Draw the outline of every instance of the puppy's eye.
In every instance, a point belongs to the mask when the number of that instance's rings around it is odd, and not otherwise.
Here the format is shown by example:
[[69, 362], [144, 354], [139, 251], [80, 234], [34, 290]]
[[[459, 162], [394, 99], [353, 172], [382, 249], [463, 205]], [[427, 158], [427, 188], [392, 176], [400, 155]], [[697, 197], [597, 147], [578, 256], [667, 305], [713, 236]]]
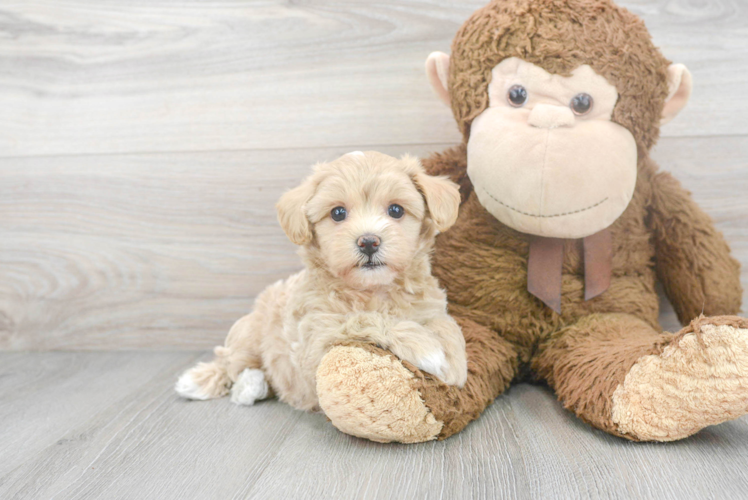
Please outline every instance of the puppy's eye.
[[507, 99], [510, 105], [514, 107], [522, 107], [527, 100], [528, 95], [526, 88], [520, 85], [513, 85], [508, 91], [507, 95]]
[[580, 93], [571, 99], [570, 106], [575, 115], [583, 115], [588, 113], [592, 109], [593, 103], [593, 97], [585, 93]]
[[334, 221], [338, 222], [342, 221], [346, 218], [347, 214], [347, 212], [345, 208], [341, 206], [340, 206], [333, 208], [331, 212], [331, 217]]
[[393, 204], [388, 207], [388, 214], [393, 218], [398, 219], [402, 217], [405, 213], [405, 211], [403, 207], [397, 204]]

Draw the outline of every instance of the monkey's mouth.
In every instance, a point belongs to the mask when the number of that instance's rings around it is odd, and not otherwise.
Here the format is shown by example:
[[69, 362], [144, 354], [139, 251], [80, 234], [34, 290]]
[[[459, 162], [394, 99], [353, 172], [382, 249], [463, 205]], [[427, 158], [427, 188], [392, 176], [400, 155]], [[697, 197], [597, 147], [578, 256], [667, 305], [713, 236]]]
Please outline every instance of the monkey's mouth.
[[595, 203], [586, 207], [578, 209], [555, 214], [543, 215], [545, 214], [536, 214], [520, 210], [509, 205], [499, 200], [484, 188], [481, 189], [497, 203], [510, 210], [523, 215], [536, 218], [550, 218], [561, 217], [569, 215], [572, 215], [587, 211], [597, 207], [609, 200], [608, 196]]

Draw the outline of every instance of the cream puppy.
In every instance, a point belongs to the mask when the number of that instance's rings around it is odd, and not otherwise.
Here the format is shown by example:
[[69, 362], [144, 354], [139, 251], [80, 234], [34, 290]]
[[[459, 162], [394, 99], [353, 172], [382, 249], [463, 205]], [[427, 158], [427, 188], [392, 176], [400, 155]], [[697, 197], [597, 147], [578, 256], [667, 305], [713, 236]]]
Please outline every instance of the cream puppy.
[[436, 234], [449, 228], [456, 220], [459, 204], [458, 186], [445, 179], [426, 175], [417, 159], [407, 156], [399, 160], [376, 152], [352, 152], [330, 163], [319, 164], [302, 185], [286, 193], [277, 204], [280, 224], [292, 242], [299, 246], [306, 269], [269, 287], [257, 298], [253, 312], [239, 320], [231, 329], [223, 347], [216, 347], [214, 362], [202, 363], [183, 374], [175, 386], [178, 394], [191, 399], [210, 399], [231, 393], [233, 403], [248, 404], [273, 395], [301, 410], [319, 410], [315, 386], [316, 369], [330, 346], [350, 340], [373, 342], [451, 385], [463, 386], [467, 377], [465, 343], [460, 328], [447, 313], [446, 295], [430, 272], [430, 256]]

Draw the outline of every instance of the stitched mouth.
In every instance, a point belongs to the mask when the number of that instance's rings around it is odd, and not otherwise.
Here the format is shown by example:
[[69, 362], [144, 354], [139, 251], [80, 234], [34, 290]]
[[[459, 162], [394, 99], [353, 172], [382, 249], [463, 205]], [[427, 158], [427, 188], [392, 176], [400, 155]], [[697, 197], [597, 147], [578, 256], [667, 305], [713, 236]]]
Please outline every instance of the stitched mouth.
[[496, 202], [505, 207], [517, 213], [528, 216], [538, 218], [553, 218], [576, 214], [590, 210], [601, 205], [609, 199], [608, 196], [599, 201], [587, 207], [562, 213], [548, 215], [538, 214], [534, 214], [517, 209], [499, 200], [484, 188], [480, 187], [484, 192]]

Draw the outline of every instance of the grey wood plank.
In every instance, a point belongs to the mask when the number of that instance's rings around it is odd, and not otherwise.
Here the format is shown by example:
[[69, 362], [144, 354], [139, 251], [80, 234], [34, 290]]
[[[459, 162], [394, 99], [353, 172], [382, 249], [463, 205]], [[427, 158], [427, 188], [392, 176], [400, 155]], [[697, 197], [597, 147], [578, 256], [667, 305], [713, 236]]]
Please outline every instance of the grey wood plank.
[[[5, 2], [0, 8], [4, 41], [0, 48], [0, 110], [0, 156], [214, 150], [455, 142], [459, 138], [449, 110], [432, 95], [422, 70], [425, 57], [433, 50], [447, 51], [458, 26], [485, 1], [449, 2], [445, 0], [413, 0], [390, 2], [316, 0], [301, 2], [279, 2], [232, 0], [216, 3], [175, 0], [98, 1], [86, 0], [40, 0], [32, 2]], [[663, 132], [671, 136], [748, 134], [748, 4], [734, 0], [695, 3], [688, 0], [626, 0], [621, 3], [643, 17], [666, 56], [688, 65], [694, 73], [695, 90], [691, 106]]]
[[[372, 443], [345, 435], [327, 425], [318, 430], [318, 423], [302, 418], [268, 466], [265, 473], [250, 489], [234, 498], [272, 499], [277, 498], [349, 498], [372, 499], [395, 498], [495, 498], [499, 499], [530, 498], [530, 483], [534, 479], [526, 475], [524, 445], [516, 440], [516, 428], [518, 424], [512, 411], [510, 398], [499, 398], [480, 418], [465, 431], [445, 441], [410, 445]], [[557, 498], [562, 497], [564, 492], [559, 490]], [[314, 435], [320, 435], [315, 439], [308, 438]], [[298, 469], [299, 463], [306, 465]]]
[[[262, 461], [277, 450], [277, 444], [303, 414], [281, 404], [260, 404], [248, 411], [225, 400], [216, 404], [201, 404], [178, 399], [172, 388], [176, 376], [197, 361], [194, 353], [131, 353], [39, 353], [14, 355], [25, 359], [27, 366], [17, 372], [18, 376], [34, 373], [33, 365], [41, 365], [43, 373], [35, 373], [46, 385], [24, 388], [29, 393], [25, 400], [3, 402], [9, 412], [1, 417], [3, 425], [12, 428], [15, 446], [2, 446], [0, 465], [0, 498], [227, 498], [234, 486], [262, 473]], [[60, 362], [65, 362], [77, 379], [74, 387], [58, 374]], [[0, 377], [0, 388], [12, 382], [6, 377]], [[39, 418], [46, 418], [47, 426], [37, 426]], [[29, 440], [33, 446], [19, 445]], [[3, 365], [0, 374], [7, 375]], [[37, 420], [27, 417], [38, 414]], [[71, 410], [68, 400], [74, 400]]]
[[[274, 399], [248, 408], [235, 406], [226, 399], [207, 402], [186, 402], [173, 395], [171, 386], [178, 371], [196, 357], [188, 353], [8, 353], [0, 354], [0, 391], [6, 395], [20, 377], [37, 381], [24, 386], [25, 400], [3, 401], [2, 425], [11, 426], [18, 442], [45, 443], [30, 450], [4, 446], [0, 452], [0, 498], [157, 498], [161, 499], [304, 498], [742, 498], [748, 482], [744, 465], [748, 459], [748, 417], [707, 429], [688, 440], [665, 444], [631, 443], [592, 429], [563, 409], [547, 388], [522, 384], [515, 386], [463, 432], [448, 440], [415, 445], [377, 444], [338, 433], [322, 415], [298, 412]], [[46, 407], [57, 409], [48, 414], [46, 428], [27, 416]], [[60, 409], [68, 398], [77, 398], [75, 419]], [[72, 378], [77, 378], [75, 395], [70, 389]], [[102, 392], [102, 385], [110, 387], [111, 395]]]
[[331, 432], [331, 437], [318, 441], [310, 440], [312, 422], [301, 419], [249, 494], [253, 498], [319, 498], [328, 495], [343, 498], [595, 498], [618, 499], [641, 498], [665, 499], [702, 498], [741, 498], [748, 480], [744, 466], [748, 456], [748, 418], [709, 428], [690, 439], [676, 443], [633, 443], [613, 437], [589, 427], [564, 410], [547, 388], [520, 383], [494, 402], [479, 419], [459, 434], [443, 442], [416, 445], [376, 445]]
[[[152, 392], [151, 386], [157, 385], [159, 393], [163, 391], [164, 381], [171, 380], [175, 374], [192, 365], [200, 355], [181, 352], [122, 352], [118, 353], [100, 353], [94, 356], [78, 353], [0, 353], [0, 423], [0, 498], [11, 498], [18, 494], [31, 498], [42, 498], [39, 488], [45, 481], [79, 475], [82, 462], [94, 459], [97, 450], [88, 447], [98, 444], [103, 434], [106, 440], [118, 431], [118, 427], [142, 410], [144, 396]], [[57, 461], [44, 460], [45, 450], [54, 450]], [[20, 477], [15, 472], [30, 464], [34, 466]]]
[[[300, 261], [275, 220], [274, 203], [283, 191], [299, 183], [314, 162], [336, 157], [350, 148], [256, 151], [0, 159], [0, 349], [208, 349], [221, 342], [233, 321], [250, 309], [253, 297], [269, 284], [299, 268]], [[744, 284], [748, 286], [748, 199], [742, 194], [748, 191], [748, 138], [740, 136], [711, 138], [664, 138], [655, 153], [663, 168], [674, 172], [718, 223], [743, 265]], [[410, 153], [424, 155], [447, 146], [422, 145], [418, 146], [384, 146], [376, 148], [390, 154]], [[677, 329], [676, 317], [666, 309], [662, 319], [668, 329]]]
[[512, 388], [508, 395], [518, 423], [516, 439], [524, 445], [526, 473], [536, 479], [531, 484], [531, 497], [536, 498], [555, 498], [559, 491], [570, 493], [561, 497], [592, 498], [741, 498], [745, 493], [748, 480], [744, 465], [748, 457], [748, 418], [744, 417], [735, 421], [708, 428], [688, 439], [672, 443], [631, 443], [590, 428], [561, 407], [548, 389], [521, 384]]

